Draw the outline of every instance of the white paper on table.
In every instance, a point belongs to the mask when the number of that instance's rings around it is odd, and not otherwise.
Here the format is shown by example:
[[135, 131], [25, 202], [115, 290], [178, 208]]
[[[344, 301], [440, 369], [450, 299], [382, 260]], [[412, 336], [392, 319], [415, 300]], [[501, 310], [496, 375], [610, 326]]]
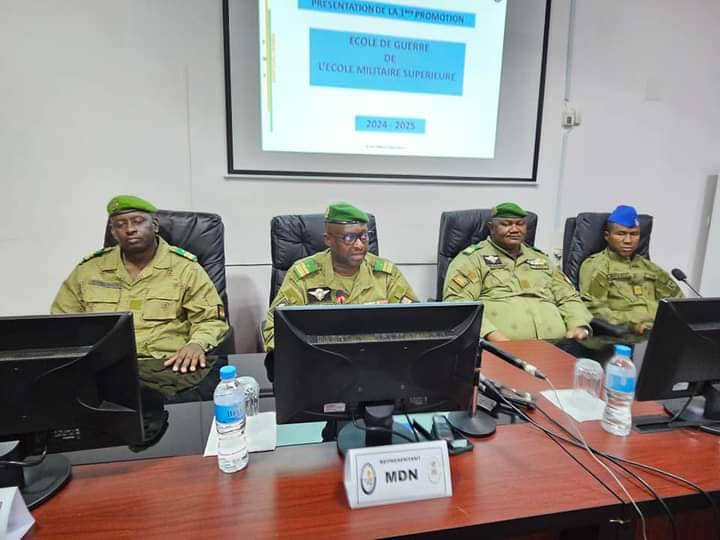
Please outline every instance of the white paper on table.
[[[585, 390], [566, 389], [562, 390], [557, 390], [557, 396], [555, 390], [545, 390], [540, 393], [556, 407], [563, 409], [573, 418], [579, 422], [602, 419], [604, 410], [606, 405], [604, 401], [589, 394]], [[558, 395], [560, 400], [560, 406], [558, 403]]]
[[8, 488], [0, 488], [0, 538], [10, 540], [20, 540], [30, 529], [33, 525], [35, 521], [27, 508], [20, 492], [17, 487], [10, 487]]
[[[276, 413], [272, 411], [260, 413], [256, 415], [246, 417], [246, 434], [249, 452], [258, 452], [274, 450], [276, 446], [277, 429], [276, 422]], [[217, 456], [218, 432], [217, 434], [215, 419], [213, 418], [211, 425], [209, 434], [204, 452], [204, 456]]]

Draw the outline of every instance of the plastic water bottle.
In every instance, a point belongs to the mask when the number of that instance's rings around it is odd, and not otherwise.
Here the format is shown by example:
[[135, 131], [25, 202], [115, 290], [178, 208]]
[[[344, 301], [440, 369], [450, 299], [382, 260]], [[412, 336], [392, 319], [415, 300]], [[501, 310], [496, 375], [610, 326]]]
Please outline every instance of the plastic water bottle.
[[248, 451], [245, 430], [246, 423], [244, 387], [238, 382], [235, 366], [223, 366], [220, 370], [220, 381], [214, 392], [215, 414], [216, 426], [218, 434], [218, 443], [217, 452], [219, 469], [226, 473], [233, 473], [246, 467], [248, 462]]
[[607, 432], [621, 436], [627, 436], [631, 430], [632, 421], [631, 408], [634, 395], [636, 379], [636, 368], [631, 359], [631, 349], [626, 345], [615, 345], [613, 357], [609, 361], [606, 367], [606, 385], [607, 403], [605, 408], [601, 425]]

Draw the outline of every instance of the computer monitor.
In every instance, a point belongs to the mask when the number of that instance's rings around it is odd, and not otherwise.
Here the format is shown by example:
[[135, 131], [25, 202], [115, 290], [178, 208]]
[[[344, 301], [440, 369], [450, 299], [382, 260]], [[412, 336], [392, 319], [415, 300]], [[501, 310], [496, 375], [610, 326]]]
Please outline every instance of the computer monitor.
[[6, 317], [0, 319], [0, 486], [19, 486], [28, 507], [32, 508], [50, 497], [69, 480], [71, 473], [70, 461], [64, 456], [46, 454], [122, 445], [142, 446], [145, 439], [132, 314], [128, 313]]
[[349, 420], [338, 435], [338, 448], [344, 454], [349, 448], [415, 441], [414, 435], [392, 420], [392, 414], [445, 411], [472, 411], [475, 369], [479, 366], [479, 337], [483, 306], [477, 302], [463, 303], [447, 303], [368, 305], [284, 306], [275, 310], [274, 385], [278, 423], [330, 420]]
[[[720, 422], [720, 335], [720, 298], [693, 298], [689, 299], [667, 299], [660, 302], [653, 328], [647, 342], [635, 346], [634, 359], [639, 371], [635, 397], [636, 401], [662, 400], [667, 412], [672, 416], [637, 417], [632, 420], [637, 431], [656, 431], [681, 427], [707, 425]], [[668, 421], [679, 413], [676, 421]]]

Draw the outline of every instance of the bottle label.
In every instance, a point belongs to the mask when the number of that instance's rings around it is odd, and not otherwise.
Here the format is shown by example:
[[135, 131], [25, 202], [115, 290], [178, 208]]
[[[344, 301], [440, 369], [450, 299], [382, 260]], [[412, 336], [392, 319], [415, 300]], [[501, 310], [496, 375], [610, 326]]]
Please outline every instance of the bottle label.
[[626, 393], [634, 393], [635, 387], [635, 377], [629, 377], [614, 373], [609, 370], [607, 380], [607, 389], [614, 391]]
[[245, 413], [240, 405], [221, 405], [215, 404], [215, 414], [216, 422], [227, 424], [241, 421], [245, 418]]

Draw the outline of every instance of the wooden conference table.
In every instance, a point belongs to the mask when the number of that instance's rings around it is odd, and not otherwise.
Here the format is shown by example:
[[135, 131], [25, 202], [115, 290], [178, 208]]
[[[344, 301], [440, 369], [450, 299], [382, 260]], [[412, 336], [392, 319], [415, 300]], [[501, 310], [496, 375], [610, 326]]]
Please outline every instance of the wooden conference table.
[[[565, 451], [529, 423], [500, 426], [492, 437], [476, 439], [474, 451], [451, 458], [453, 497], [350, 511], [342, 485], [342, 462], [333, 443], [282, 447], [265, 454], [252, 454], [248, 469], [229, 476], [218, 471], [216, 460], [196, 455], [74, 466], [72, 481], [49, 501], [32, 511], [37, 522], [27, 538], [222, 538], [309, 537], [326, 538], [361, 538], [435, 534], [439, 537], [526, 538], [616, 538], [637, 536], [636, 517], [621, 491], [585, 451]], [[697, 483], [716, 497], [720, 494], [720, 437], [692, 430], [615, 437], [604, 432], [596, 421], [580, 424], [589, 443], [598, 449], [663, 468]], [[682, 538], [717, 537], [717, 530], [706, 501], [692, 489], [673, 481], [642, 474], [670, 504]], [[542, 368], [558, 389], [571, 387], [573, 358], [546, 342], [513, 342], [503, 347]], [[484, 352], [483, 373], [506, 384], [536, 393], [548, 386]], [[669, 524], [652, 496], [626, 477], [619, 476], [648, 517], [648, 538], [671, 538]], [[660, 406], [654, 403], [635, 403], [634, 413], [659, 413]], [[561, 413], [542, 397], [539, 405], [567, 425]], [[551, 426], [537, 411], [531, 415], [545, 426]]]

